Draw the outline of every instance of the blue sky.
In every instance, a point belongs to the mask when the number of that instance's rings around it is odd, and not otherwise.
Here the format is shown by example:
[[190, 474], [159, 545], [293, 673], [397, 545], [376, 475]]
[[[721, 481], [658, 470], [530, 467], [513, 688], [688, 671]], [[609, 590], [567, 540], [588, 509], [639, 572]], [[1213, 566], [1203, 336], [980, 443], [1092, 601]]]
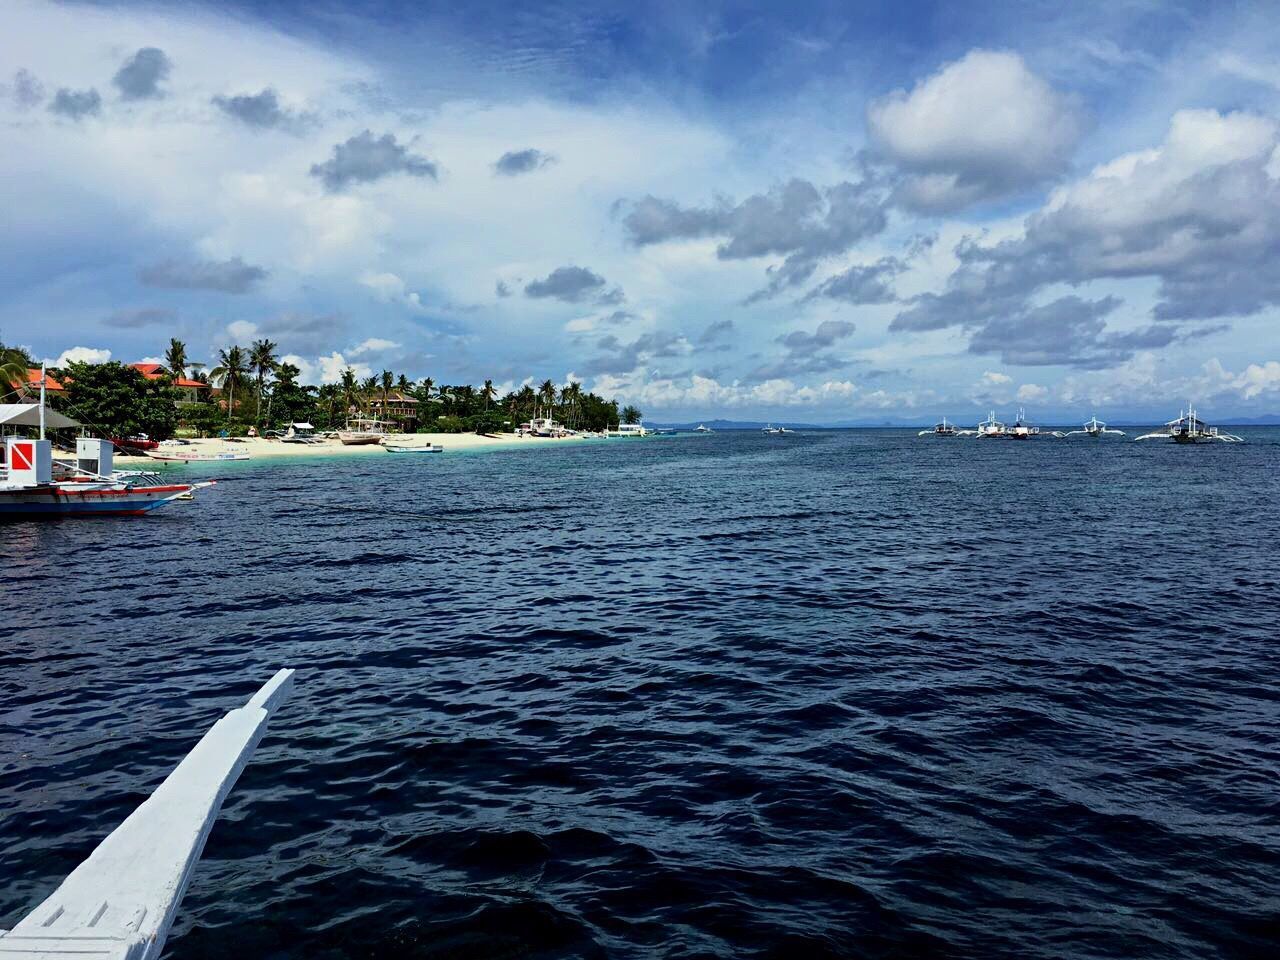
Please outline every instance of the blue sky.
[[640, 406], [654, 419], [728, 417], [828, 422], [873, 417], [964, 418], [990, 407], [1049, 420], [1170, 416], [1189, 398], [1215, 417], [1280, 412], [1280, 33], [1267, 4], [1125, 3], [458, 4], [297, 2], [164, 5], [11, 1], [0, 41], [0, 199], [10, 223], [0, 235], [0, 337], [48, 358], [157, 358], [173, 335], [199, 360], [265, 335], [318, 383], [350, 367], [449, 381], [570, 379]]

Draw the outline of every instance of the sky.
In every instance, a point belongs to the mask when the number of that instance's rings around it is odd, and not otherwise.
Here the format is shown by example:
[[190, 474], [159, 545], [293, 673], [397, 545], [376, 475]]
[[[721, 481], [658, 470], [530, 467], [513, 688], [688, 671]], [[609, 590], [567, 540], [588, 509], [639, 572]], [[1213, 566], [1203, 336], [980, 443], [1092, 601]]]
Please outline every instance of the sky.
[[267, 337], [315, 383], [388, 370], [447, 383], [574, 381], [666, 421], [720, 417], [814, 422], [973, 419], [989, 409], [1046, 423], [1104, 418], [1165, 421], [1192, 400], [1210, 420], [1280, 413], [1280, 23], [1271, 4], [1146, 2], [627, 3], [233, 2], [169, 4], [6, 0], [0, 43], [0, 339], [50, 361], [159, 359], [172, 336], [205, 363], [229, 346]]

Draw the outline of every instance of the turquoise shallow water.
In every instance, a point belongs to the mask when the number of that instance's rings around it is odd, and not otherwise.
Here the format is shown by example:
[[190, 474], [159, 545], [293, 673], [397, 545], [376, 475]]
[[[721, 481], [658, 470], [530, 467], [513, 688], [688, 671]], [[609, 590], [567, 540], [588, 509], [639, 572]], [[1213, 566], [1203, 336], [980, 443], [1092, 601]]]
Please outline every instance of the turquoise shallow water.
[[829, 431], [774, 438], [748, 433], [461, 455], [255, 462], [173, 470], [229, 478], [197, 499], [139, 519], [6, 525], [0, 598], [7, 630], [0, 658], [0, 928], [14, 923], [144, 797], [222, 711], [237, 705], [280, 664], [299, 669], [297, 686], [224, 809], [169, 943], [169, 957], [849, 957], [1241, 957], [1265, 954], [1278, 937], [1280, 657], [1274, 641], [1280, 606], [1280, 430], [1245, 429], [1248, 445], [1196, 447], [1040, 438], [1029, 443], [924, 440], [904, 431]]

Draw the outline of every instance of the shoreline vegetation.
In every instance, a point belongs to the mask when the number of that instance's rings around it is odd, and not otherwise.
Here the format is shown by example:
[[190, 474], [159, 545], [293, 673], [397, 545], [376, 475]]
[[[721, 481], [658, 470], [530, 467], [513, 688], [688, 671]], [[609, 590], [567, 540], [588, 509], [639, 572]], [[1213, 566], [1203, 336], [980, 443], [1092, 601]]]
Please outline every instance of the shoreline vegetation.
[[[522, 426], [538, 421], [561, 432], [601, 432], [641, 421], [641, 410], [584, 390], [580, 382], [557, 384], [548, 378], [535, 388], [531, 379], [500, 394], [491, 378], [481, 385], [437, 383], [431, 376], [416, 381], [390, 370], [360, 379], [352, 366], [342, 370], [336, 383], [303, 384], [299, 367], [280, 359], [278, 343], [263, 339], [246, 348], [235, 345], [219, 351], [213, 367], [188, 360], [185, 343], [171, 338], [162, 362], [71, 363], [47, 371], [49, 407], [80, 422], [88, 431], [105, 438], [145, 437], [158, 442], [177, 437], [192, 441], [192, 453], [250, 452], [252, 456], [285, 456], [361, 452], [366, 448], [325, 441], [308, 444], [281, 444], [276, 441], [296, 428], [319, 437], [346, 429], [351, 421], [374, 421], [376, 430], [412, 447], [436, 442], [450, 449], [468, 449], [548, 439], [516, 436]], [[0, 345], [0, 400], [31, 398], [39, 392], [40, 367], [24, 349]]]

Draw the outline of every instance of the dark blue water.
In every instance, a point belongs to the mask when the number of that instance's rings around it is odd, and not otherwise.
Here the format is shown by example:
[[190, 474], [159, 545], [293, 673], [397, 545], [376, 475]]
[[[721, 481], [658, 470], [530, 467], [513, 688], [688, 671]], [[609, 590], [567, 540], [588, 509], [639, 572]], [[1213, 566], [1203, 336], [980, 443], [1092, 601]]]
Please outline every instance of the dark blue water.
[[167, 956], [191, 958], [1226, 957], [1273, 955], [1280, 935], [1280, 645], [1280, 430], [1249, 430], [1247, 446], [1180, 447], [1109, 440], [941, 441], [876, 430], [769, 438], [753, 433], [480, 454], [223, 465], [231, 481], [148, 518], [7, 525], [0, 540], [0, 928], [17, 921], [156, 785], [220, 713], [238, 705], [280, 665], [298, 668], [296, 687], [226, 805], [175, 925]]

